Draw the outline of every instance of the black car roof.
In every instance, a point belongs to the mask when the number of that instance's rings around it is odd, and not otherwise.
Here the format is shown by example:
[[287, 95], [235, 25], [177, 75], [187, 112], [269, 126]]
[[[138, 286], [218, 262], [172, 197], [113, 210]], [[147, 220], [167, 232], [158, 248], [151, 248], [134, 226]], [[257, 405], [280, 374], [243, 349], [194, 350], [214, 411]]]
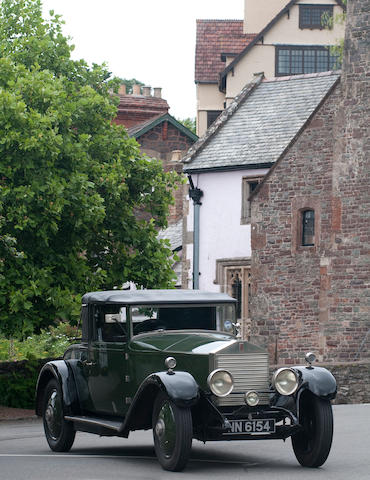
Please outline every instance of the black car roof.
[[151, 304], [202, 304], [225, 303], [236, 303], [235, 299], [224, 293], [208, 292], [197, 290], [181, 290], [177, 289], [167, 290], [163, 289], [161, 290], [119, 290], [90, 292], [85, 294], [82, 299], [82, 304], [98, 303], [134, 305]]

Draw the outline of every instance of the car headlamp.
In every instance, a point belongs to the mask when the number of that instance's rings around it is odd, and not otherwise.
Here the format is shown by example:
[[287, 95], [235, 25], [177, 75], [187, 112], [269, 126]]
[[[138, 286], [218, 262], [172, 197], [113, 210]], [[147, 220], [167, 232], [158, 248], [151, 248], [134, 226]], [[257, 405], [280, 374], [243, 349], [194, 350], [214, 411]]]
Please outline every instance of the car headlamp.
[[279, 368], [274, 374], [272, 380], [273, 387], [282, 395], [289, 395], [294, 394], [298, 387], [298, 377], [296, 373], [293, 369], [287, 368]]
[[231, 393], [233, 389], [234, 384], [232, 375], [228, 371], [219, 369], [211, 372], [208, 377], [207, 381], [208, 385], [211, 390], [213, 394], [219, 397], [224, 397]]

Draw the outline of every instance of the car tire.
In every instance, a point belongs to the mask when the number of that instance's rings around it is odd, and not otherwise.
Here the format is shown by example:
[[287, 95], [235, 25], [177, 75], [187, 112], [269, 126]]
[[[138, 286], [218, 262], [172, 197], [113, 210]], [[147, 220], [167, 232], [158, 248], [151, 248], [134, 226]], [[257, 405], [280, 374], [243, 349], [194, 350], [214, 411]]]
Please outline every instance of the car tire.
[[171, 471], [180, 471], [184, 469], [189, 458], [191, 449], [193, 432], [191, 412], [189, 408], [181, 408], [177, 406], [170, 400], [168, 396], [161, 392], [157, 397], [154, 404], [152, 419], [154, 444], [156, 455], [163, 469]]
[[58, 452], [66, 452], [70, 450], [74, 441], [76, 433], [71, 422], [67, 422], [64, 418], [62, 392], [59, 383], [56, 379], [51, 379], [48, 383], [44, 392], [42, 413], [45, 436], [51, 450]]
[[313, 468], [319, 467], [324, 464], [329, 454], [331, 447], [333, 435], [333, 420], [332, 407], [329, 400], [322, 399], [309, 392], [305, 392], [302, 396], [300, 404], [300, 422], [304, 429], [292, 436], [292, 444], [295, 455], [298, 461], [302, 466]]

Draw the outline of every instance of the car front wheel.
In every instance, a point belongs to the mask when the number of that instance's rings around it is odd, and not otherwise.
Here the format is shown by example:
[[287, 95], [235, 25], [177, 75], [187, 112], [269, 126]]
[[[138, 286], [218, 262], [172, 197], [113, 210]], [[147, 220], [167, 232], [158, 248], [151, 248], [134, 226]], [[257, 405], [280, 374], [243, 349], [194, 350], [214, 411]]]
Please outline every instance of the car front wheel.
[[158, 459], [161, 465], [165, 470], [174, 471], [180, 471], [184, 469], [190, 455], [192, 440], [192, 418], [190, 408], [181, 408], [175, 405], [162, 391], [157, 397], [154, 405], [152, 421], [153, 425], [153, 434], [155, 451]]
[[331, 404], [329, 400], [322, 399], [314, 395], [309, 392], [305, 392], [302, 396], [300, 407], [300, 417], [303, 430], [292, 436], [292, 444], [295, 455], [298, 461], [302, 466], [314, 468], [323, 465], [327, 458], [331, 448], [333, 433], [333, 417]]
[[65, 421], [63, 411], [63, 402], [61, 389], [59, 384], [55, 379], [51, 379], [48, 383], [45, 390], [43, 402], [43, 422], [46, 439], [52, 451], [63, 452], [69, 451], [73, 444], [75, 437], [75, 431], [72, 424], [69, 422]]

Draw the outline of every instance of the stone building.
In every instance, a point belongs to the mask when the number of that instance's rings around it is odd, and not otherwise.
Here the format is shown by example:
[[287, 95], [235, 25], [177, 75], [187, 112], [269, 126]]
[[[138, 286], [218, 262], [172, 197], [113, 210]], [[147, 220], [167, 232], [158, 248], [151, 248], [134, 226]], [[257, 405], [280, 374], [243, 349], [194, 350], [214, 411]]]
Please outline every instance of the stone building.
[[370, 231], [369, 90], [369, 0], [349, 0], [348, 5], [344, 60], [341, 78], [309, 118], [300, 132], [270, 170], [251, 197], [252, 239], [252, 335], [255, 340], [268, 347], [272, 363], [290, 364], [302, 361], [305, 352], [312, 350], [318, 354], [319, 361], [329, 365], [338, 379], [340, 400], [370, 401], [370, 389], [368, 380], [370, 368]]
[[271, 79], [265, 79], [260, 75], [244, 88], [234, 101], [218, 118], [203, 137], [196, 142], [183, 159], [185, 172], [189, 177], [189, 182], [195, 186], [201, 197], [199, 202], [193, 202], [194, 196], [191, 190], [184, 212], [183, 288], [198, 288], [206, 290], [227, 292], [238, 299], [238, 318], [243, 328], [243, 333], [248, 336], [250, 323], [251, 239], [250, 195], [273, 165], [294, 140], [310, 117], [330, 92], [339, 79], [339, 72], [324, 72], [312, 74]]

